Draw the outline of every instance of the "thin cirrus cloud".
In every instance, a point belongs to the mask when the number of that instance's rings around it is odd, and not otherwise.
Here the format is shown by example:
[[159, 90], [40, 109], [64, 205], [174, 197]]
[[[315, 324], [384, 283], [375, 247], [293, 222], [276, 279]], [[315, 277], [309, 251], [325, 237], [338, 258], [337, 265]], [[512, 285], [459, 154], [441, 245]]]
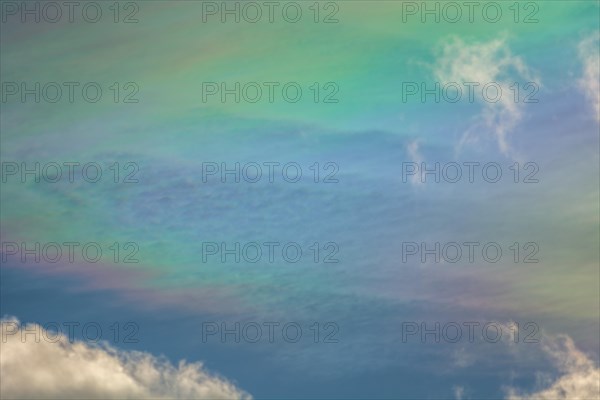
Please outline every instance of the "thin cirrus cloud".
[[[483, 109], [477, 118], [475, 124], [464, 133], [458, 145], [459, 151], [464, 145], [477, 143], [481, 139], [478, 135], [482, 130], [491, 131], [502, 154], [509, 156], [512, 152], [510, 145], [509, 138], [523, 117], [522, 102], [516, 102], [511, 87], [517, 81], [521, 89], [530, 82], [536, 82], [539, 86], [539, 80], [520, 56], [513, 55], [507, 43], [507, 39], [503, 37], [484, 42], [468, 43], [457, 37], [444, 42], [436, 54], [436, 61], [433, 67], [434, 73], [441, 85], [453, 83], [460, 85], [467, 83], [476, 83], [474, 99], [483, 103]], [[497, 101], [491, 101], [497, 98], [496, 92], [492, 87], [487, 91], [489, 99], [483, 99], [480, 94], [484, 85], [495, 82], [502, 91]]]
[[[0, 364], [1, 386], [1, 397], [16, 399], [50, 398], [105, 399], [251, 399], [249, 395], [228, 381], [208, 373], [201, 363], [187, 363], [181, 360], [178, 366], [145, 352], [124, 351], [105, 345], [93, 345], [78, 341], [70, 342], [65, 335], [48, 331], [36, 324], [21, 325], [15, 318], [5, 318], [0, 321], [2, 336]], [[32, 332], [38, 332], [39, 342]]]

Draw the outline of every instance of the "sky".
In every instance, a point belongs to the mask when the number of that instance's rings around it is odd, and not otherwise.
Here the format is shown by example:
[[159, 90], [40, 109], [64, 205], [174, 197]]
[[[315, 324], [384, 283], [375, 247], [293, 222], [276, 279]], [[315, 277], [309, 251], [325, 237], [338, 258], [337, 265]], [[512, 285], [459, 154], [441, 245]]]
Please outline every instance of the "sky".
[[576, 0], [472, 2], [341, 1], [253, 2], [153, 1], [85, 2], [73, 6], [63, 3], [0, 1], [0, 158], [2, 165], [0, 200], [0, 315], [1, 319], [0, 390], [3, 398], [168, 398], [585, 399], [600, 398], [600, 1]]

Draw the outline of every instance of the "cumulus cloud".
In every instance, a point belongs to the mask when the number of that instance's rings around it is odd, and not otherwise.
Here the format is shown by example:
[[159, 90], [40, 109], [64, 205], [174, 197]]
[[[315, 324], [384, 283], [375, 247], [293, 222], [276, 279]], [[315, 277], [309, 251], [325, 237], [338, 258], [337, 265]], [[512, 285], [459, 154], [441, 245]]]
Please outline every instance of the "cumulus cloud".
[[559, 400], [563, 399], [578, 400], [587, 400], [600, 399], [600, 369], [589, 357], [578, 349], [571, 338], [565, 335], [560, 335], [553, 338], [545, 337], [542, 342], [542, 347], [562, 374], [553, 382], [548, 383], [545, 387], [535, 393], [529, 394], [518, 393], [516, 389], [511, 388], [507, 399], [512, 400]]
[[[0, 358], [0, 373], [1, 377], [0, 398], [64, 398], [87, 399], [91, 398], [114, 399], [173, 399], [250, 399], [249, 395], [242, 391], [226, 380], [208, 373], [201, 363], [187, 363], [181, 360], [176, 367], [168, 361], [144, 352], [122, 351], [107, 345], [95, 345], [77, 341], [70, 342], [66, 336], [47, 331], [35, 324], [22, 325], [14, 318], [0, 320], [2, 335]], [[38, 332], [39, 342], [31, 332], [23, 337], [25, 330]]]
[[583, 65], [583, 75], [579, 81], [579, 86], [591, 103], [596, 114], [596, 118], [600, 123], [600, 56], [599, 52], [600, 44], [600, 30], [582, 40], [578, 46], [578, 51], [579, 57]]
[[[465, 132], [458, 145], [459, 149], [466, 144], [477, 142], [481, 131], [490, 131], [495, 138], [501, 152], [507, 156], [511, 151], [508, 138], [523, 117], [523, 101], [526, 94], [531, 94], [535, 86], [524, 87], [531, 81], [539, 85], [539, 81], [521, 58], [512, 54], [506, 42], [506, 38], [500, 38], [485, 42], [477, 43], [467, 43], [459, 38], [453, 38], [443, 44], [438, 52], [434, 72], [441, 85], [455, 83], [462, 87], [466, 83], [479, 84], [473, 88], [475, 93], [474, 99], [483, 104], [483, 110], [477, 118], [476, 123]], [[515, 89], [511, 87], [516, 81], [519, 85], [519, 102], [515, 101]], [[486, 98], [482, 94], [483, 87], [491, 82], [498, 85], [490, 86]], [[500, 96], [496, 102], [496, 87], [500, 88]]]

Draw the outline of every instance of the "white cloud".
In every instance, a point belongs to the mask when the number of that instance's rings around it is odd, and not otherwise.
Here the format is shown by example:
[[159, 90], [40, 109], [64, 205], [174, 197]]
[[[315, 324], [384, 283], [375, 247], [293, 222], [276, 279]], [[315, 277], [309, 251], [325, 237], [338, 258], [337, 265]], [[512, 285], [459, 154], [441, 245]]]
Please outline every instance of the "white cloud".
[[553, 338], [545, 337], [542, 342], [542, 348], [549, 356], [562, 374], [554, 382], [550, 382], [546, 387], [533, 394], [520, 394], [513, 387], [509, 391], [508, 400], [559, 400], [563, 399], [578, 400], [589, 400], [600, 399], [600, 370], [590, 358], [576, 347], [572, 339], [564, 334]]
[[579, 57], [583, 65], [583, 75], [579, 81], [580, 88], [592, 104], [596, 113], [596, 119], [600, 122], [600, 56], [599, 52], [600, 44], [600, 30], [582, 40], [578, 46], [578, 51]]
[[[524, 90], [524, 86], [529, 82], [540, 83], [521, 58], [512, 54], [507, 44], [505, 37], [481, 43], [466, 43], [458, 38], [454, 38], [444, 44], [438, 52], [434, 72], [441, 85], [452, 83], [463, 85], [467, 82], [472, 82], [480, 85], [474, 87], [475, 94], [474, 98], [483, 104], [483, 109], [475, 124], [465, 132], [458, 145], [459, 149], [466, 144], [477, 142], [481, 131], [486, 130], [493, 134], [502, 153], [508, 155], [511, 151], [508, 138], [522, 118], [523, 114], [522, 106], [525, 94], [530, 94], [531, 90]], [[501, 88], [501, 95], [497, 103], [486, 100], [482, 95], [482, 88], [489, 83], [495, 83]], [[519, 85], [519, 102], [515, 102], [515, 89], [510, 88], [516, 81]], [[489, 91], [490, 98], [497, 95], [492, 87]], [[465, 85], [463, 94], [466, 98], [468, 93]]]
[[[65, 335], [59, 335], [54, 343], [54, 333], [44, 331], [40, 326], [33, 324], [22, 325], [15, 319], [1, 319], [2, 337], [0, 357], [1, 398], [63, 398], [144, 399], [148, 398], [161, 399], [171, 398], [192, 399], [225, 399], [250, 398], [250, 396], [222, 378], [209, 374], [200, 363], [187, 363], [181, 360], [178, 366], [174, 366], [168, 361], [144, 352], [122, 351], [106, 345], [99, 346], [76, 341], [71, 343]], [[24, 329], [34, 329], [41, 333], [39, 343], [31, 333], [22, 340], [21, 334]]]

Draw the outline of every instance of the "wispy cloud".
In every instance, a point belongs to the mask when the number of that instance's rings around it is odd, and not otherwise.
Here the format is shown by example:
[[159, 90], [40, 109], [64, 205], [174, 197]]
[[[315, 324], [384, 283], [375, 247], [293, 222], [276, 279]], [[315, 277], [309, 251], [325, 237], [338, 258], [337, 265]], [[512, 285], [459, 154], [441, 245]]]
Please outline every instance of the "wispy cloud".
[[596, 118], [600, 123], [600, 35], [600, 31], [597, 31], [592, 34], [581, 41], [578, 46], [578, 51], [579, 57], [583, 65], [583, 74], [579, 81], [579, 86], [591, 103], [596, 114]]
[[423, 161], [423, 157], [420, 152], [420, 142], [417, 138], [407, 144], [406, 148], [410, 161], [416, 163], [418, 166], [418, 173], [411, 176], [410, 180], [413, 185], [418, 185], [422, 183], [421, 176], [421, 164]]
[[463, 400], [464, 398], [465, 391], [464, 387], [460, 386], [455, 386], [453, 387], [455, 399], [458, 400]]
[[[459, 38], [455, 37], [443, 44], [436, 55], [437, 59], [434, 68], [434, 74], [442, 85], [450, 83], [462, 84], [472, 82], [480, 85], [474, 88], [478, 94], [474, 97], [483, 105], [483, 110], [476, 120], [475, 124], [464, 133], [458, 145], [459, 150], [463, 145], [478, 142], [482, 130], [489, 131], [493, 134], [502, 153], [510, 156], [511, 150], [508, 138], [523, 117], [523, 99], [516, 101], [512, 86], [516, 81], [521, 89], [528, 81], [539, 84], [539, 80], [525, 63], [521, 57], [513, 55], [506, 42], [506, 38], [500, 38], [485, 42], [467, 43]], [[496, 83], [501, 89], [501, 96], [495, 103], [482, 98], [481, 93], [483, 86], [489, 83]], [[496, 94], [490, 88], [490, 96]]]

